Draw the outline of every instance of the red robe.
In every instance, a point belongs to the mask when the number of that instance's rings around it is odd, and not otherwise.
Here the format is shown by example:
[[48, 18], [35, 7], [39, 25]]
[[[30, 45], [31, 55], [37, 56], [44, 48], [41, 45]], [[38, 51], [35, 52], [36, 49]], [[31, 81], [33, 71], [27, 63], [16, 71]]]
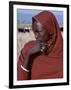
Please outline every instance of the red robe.
[[[28, 50], [32, 47], [38, 42], [36, 41], [32, 41], [26, 44], [24, 48], [21, 51], [21, 55], [20, 53], [19, 59], [17, 65], [17, 80], [25, 80], [34, 79], [32, 80], [37, 79], [52, 79], [59, 78], [63, 78], [63, 41], [60, 31], [59, 26], [55, 17], [51, 12], [47, 11], [44, 11], [40, 13], [32, 18], [33, 23], [35, 20], [40, 22], [47, 31], [48, 29], [48, 32], [53, 34], [51, 38], [49, 39], [48, 46], [48, 53], [46, 56], [44, 53], [40, 53], [32, 55], [31, 56], [29, 59], [30, 72], [28, 72], [24, 71], [21, 67], [21, 65], [23, 65], [25, 60], [24, 58], [27, 54]], [[33, 28], [33, 24], [32, 22], [32, 26]]]

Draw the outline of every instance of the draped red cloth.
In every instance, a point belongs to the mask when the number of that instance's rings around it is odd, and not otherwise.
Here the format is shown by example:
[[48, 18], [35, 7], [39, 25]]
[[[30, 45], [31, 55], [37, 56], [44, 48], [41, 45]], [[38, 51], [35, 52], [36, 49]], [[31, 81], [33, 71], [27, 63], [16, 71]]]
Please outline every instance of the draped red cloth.
[[29, 59], [30, 71], [29, 73], [23, 70], [22, 70], [20, 66], [23, 65], [24, 61], [25, 61], [24, 58], [27, 54], [28, 50], [32, 47], [38, 42], [36, 41], [32, 41], [26, 44], [24, 48], [21, 51], [21, 55], [20, 53], [19, 59], [17, 65], [17, 80], [21, 80], [36, 79], [50, 79], [63, 78], [63, 41], [60, 30], [58, 23], [54, 15], [49, 11], [45, 11], [41, 12], [37, 15], [32, 18], [32, 27], [34, 31], [33, 25], [34, 21], [40, 22], [42, 24], [43, 28], [47, 30], [50, 33], [51, 37], [49, 37], [48, 46], [48, 53], [46, 56], [44, 53], [40, 53], [33, 55], [32, 54], [30, 58]]

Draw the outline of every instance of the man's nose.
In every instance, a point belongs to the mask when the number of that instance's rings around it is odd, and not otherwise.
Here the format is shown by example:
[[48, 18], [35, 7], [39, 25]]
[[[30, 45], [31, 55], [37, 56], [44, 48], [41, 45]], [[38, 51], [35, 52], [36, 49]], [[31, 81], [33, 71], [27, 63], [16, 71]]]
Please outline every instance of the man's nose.
[[39, 36], [39, 34], [36, 34], [35, 36], [36, 40]]

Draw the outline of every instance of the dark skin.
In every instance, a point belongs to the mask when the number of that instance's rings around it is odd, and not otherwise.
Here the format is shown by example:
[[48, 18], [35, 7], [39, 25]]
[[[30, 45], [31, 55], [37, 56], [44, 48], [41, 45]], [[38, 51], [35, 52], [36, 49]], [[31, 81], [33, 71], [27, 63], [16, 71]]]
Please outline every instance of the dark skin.
[[41, 43], [47, 43], [49, 36], [47, 30], [44, 29], [42, 25], [38, 22], [34, 22], [33, 28], [34, 27], [35, 36], [36, 40], [37, 40]]
[[34, 22], [33, 28], [34, 26], [34, 31], [33, 31], [35, 35], [36, 40], [39, 42], [31, 48], [29, 49], [28, 54], [25, 58], [24, 67], [27, 69], [28, 64], [30, 55], [40, 52], [42, 48], [42, 53], [46, 48], [46, 46], [45, 46], [47, 43], [49, 37], [48, 34], [47, 30], [43, 29], [42, 25], [38, 22]]

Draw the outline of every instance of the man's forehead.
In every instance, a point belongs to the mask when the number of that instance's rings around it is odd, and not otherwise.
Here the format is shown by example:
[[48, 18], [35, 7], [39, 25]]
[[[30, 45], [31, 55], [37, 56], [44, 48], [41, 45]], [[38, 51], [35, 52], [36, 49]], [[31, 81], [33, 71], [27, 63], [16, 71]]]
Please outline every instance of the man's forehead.
[[42, 27], [41, 23], [39, 22], [35, 23], [38, 24], [36, 25]]
[[39, 31], [42, 31], [42, 26], [39, 22], [35, 24], [38, 25], [34, 27]]

